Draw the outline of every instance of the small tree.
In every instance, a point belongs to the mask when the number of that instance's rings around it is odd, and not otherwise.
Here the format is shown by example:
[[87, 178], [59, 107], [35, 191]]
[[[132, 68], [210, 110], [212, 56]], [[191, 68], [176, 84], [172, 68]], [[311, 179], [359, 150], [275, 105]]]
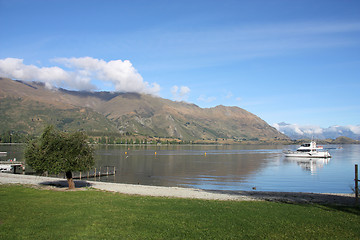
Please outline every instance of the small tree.
[[75, 188], [72, 176], [72, 171], [81, 171], [89, 169], [94, 165], [93, 149], [86, 141], [87, 137], [85, 133], [79, 132], [66, 133], [55, 130], [53, 126], [47, 126], [40, 137], [28, 143], [25, 152], [25, 158], [27, 163], [38, 173], [42, 173], [46, 172], [56, 174], [63, 172], [65, 172], [69, 186], [69, 189]]

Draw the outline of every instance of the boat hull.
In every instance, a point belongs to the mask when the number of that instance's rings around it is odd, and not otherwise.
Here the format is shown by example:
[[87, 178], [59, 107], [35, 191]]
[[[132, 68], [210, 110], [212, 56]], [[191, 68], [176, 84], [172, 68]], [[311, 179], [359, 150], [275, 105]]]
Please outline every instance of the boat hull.
[[318, 152], [308, 153], [290, 152], [285, 152], [285, 157], [305, 158], [331, 158], [331, 155], [327, 152]]

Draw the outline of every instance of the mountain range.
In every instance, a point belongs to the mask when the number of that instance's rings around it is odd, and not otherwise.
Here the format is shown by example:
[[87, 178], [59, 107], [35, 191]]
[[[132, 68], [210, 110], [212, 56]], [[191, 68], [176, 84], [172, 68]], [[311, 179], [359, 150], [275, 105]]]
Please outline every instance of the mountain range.
[[296, 124], [292, 124], [283, 122], [272, 125], [276, 128], [276, 129], [283, 133], [292, 139], [312, 139], [310, 138], [319, 139], [335, 139], [339, 137], [347, 137], [356, 140], [360, 140], [360, 125], [338, 126], [331, 126], [327, 128], [323, 128], [318, 126], [300, 126]]
[[231, 142], [258, 140], [270, 141], [275, 140], [288, 140], [288, 137], [252, 113], [238, 107], [217, 106], [212, 108], [201, 108], [196, 105], [184, 102], [173, 101], [150, 95], [134, 93], [74, 91], [54, 88], [48, 89], [43, 83], [33, 82], [27, 82], [5, 78], [0, 78], [0, 132], [13, 131], [29, 134], [39, 134], [45, 125], [52, 124], [62, 130], [84, 130], [91, 136], [139, 136], [144, 138], [151, 137], [174, 139], [185, 141], [208, 141], [213, 142], [231, 140]]

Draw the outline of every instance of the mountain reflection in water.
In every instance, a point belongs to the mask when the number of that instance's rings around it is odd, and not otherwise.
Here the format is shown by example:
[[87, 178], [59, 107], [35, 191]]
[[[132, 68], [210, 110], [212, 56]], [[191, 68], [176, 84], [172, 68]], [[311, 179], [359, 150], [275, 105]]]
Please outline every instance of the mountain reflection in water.
[[[114, 166], [118, 169], [115, 178], [115, 182], [138, 184], [168, 186], [199, 187], [199, 185], [220, 185], [224, 183], [233, 183], [238, 184], [246, 181], [249, 175], [253, 174], [267, 164], [267, 159], [273, 150], [243, 149], [228, 149], [228, 147], [218, 146], [185, 146], [178, 148], [176, 146], [156, 147], [120, 148], [113, 146], [101, 146], [97, 151], [97, 163], [98, 167], [108, 165]], [[108, 177], [111, 182], [113, 177]]]
[[242, 190], [253, 191], [282, 191], [351, 193], [353, 182], [354, 163], [360, 159], [360, 145], [343, 145], [344, 149], [338, 150], [338, 145], [326, 146], [335, 148], [330, 150], [333, 157], [329, 159], [313, 159], [289, 160], [283, 156], [282, 150], [290, 148], [296, 149], [297, 146], [254, 145], [234, 145], [226, 146], [202, 145], [171, 145], [169, 146], [135, 146], [128, 147], [122, 146], [98, 146], [96, 153], [97, 167], [110, 165], [116, 166], [117, 170], [115, 177], [103, 177], [100, 181], [113, 181], [123, 183], [163, 186], [173, 186], [197, 188], [207, 190], [227, 190], [238, 191]]
[[[360, 156], [360, 145], [331, 145], [325, 146], [332, 155], [332, 159], [290, 159], [283, 156], [282, 151], [289, 148], [294, 150], [299, 146], [265, 145], [230, 145], [225, 146], [207, 145], [180, 145], [158, 146], [142, 145], [138, 146], [110, 145], [95, 145], [96, 169], [102, 168], [102, 172], [108, 166], [115, 166], [117, 171], [115, 176], [101, 177], [100, 181], [161, 186], [174, 186], [196, 188], [207, 190], [256, 191], [310, 192], [321, 193], [351, 193], [354, 185], [354, 165], [359, 164]], [[25, 145], [0, 145], [0, 152], [7, 152], [6, 158], [0, 157], [2, 161], [15, 158], [19, 161], [24, 161], [23, 153]], [[31, 168], [27, 167], [26, 174], [32, 174]]]

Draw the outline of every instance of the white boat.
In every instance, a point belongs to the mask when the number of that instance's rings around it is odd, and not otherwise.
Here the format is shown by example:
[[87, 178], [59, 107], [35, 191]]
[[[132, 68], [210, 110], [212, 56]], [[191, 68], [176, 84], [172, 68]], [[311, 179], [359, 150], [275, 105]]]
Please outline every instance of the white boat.
[[312, 141], [309, 143], [302, 144], [296, 151], [287, 150], [289, 151], [284, 151], [285, 156], [288, 157], [307, 158], [331, 158], [331, 156], [329, 152], [327, 151], [323, 151], [323, 147], [321, 146], [317, 146], [315, 141]]
[[13, 169], [12, 165], [8, 164], [0, 164], [0, 172], [6, 173], [10, 173], [14, 170]]
[[24, 165], [25, 166], [22, 162], [10, 161], [0, 161], [0, 172], [5, 173], [22, 173], [25, 169]]

